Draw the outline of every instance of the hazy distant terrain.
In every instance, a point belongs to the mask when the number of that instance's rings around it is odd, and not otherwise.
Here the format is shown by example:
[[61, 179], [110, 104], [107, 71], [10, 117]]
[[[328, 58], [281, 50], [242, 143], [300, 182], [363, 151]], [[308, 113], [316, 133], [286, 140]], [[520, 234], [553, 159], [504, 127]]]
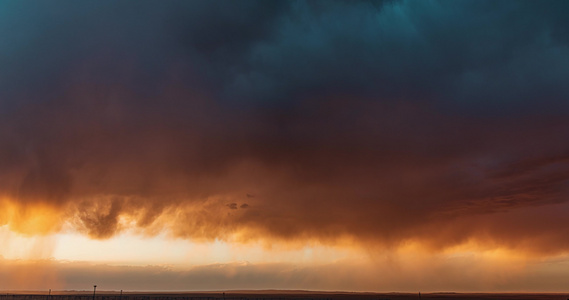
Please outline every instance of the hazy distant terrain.
[[291, 291], [243, 291], [209, 292], [165, 293], [144, 293], [132, 292], [120, 294], [119, 292], [106, 292], [98, 294], [94, 297], [90, 292], [77, 292], [73, 291], [65, 292], [55, 292], [51, 295], [43, 294], [36, 292], [25, 292], [1, 293], [0, 300], [120, 300], [185, 300], [218, 299], [236, 300], [259, 299], [302, 299], [306, 300], [313, 299], [374, 299], [378, 300], [397, 299], [451, 299], [472, 300], [476, 299], [497, 300], [515, 299], [552, 300], [569, 299], [569, 294], [549, 293], [425, 293], [421, 294], [401, 293], [365, 293], [331, 292]]

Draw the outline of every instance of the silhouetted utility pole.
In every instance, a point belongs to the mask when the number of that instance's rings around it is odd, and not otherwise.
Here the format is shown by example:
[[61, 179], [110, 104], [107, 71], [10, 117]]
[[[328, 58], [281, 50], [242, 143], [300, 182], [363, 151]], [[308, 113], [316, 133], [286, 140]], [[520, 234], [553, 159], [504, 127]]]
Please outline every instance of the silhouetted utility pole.
[[94, 285], [93, 300], [95, 300], [95, 296], [96, 290], [97, 285]]

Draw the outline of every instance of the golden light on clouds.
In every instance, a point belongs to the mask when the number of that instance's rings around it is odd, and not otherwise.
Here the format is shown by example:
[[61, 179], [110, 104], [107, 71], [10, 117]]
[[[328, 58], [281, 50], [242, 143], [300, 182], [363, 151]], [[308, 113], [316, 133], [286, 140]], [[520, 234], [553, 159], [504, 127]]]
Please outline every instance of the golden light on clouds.
[[[65, 233], [41, 237], [26, 236], [9, 231], [4, 225], [0, 231], [0, 236], [3, 242], [0, 275], [4, 285], [23, 289], [54, 288], [82, 288], [95, 280], [108, 289], [136, 289], [144, 286], [148, 289], [166, 289], [189, 290], [245, 288], [266, 288], [340, 290], [411, 291], [435, 291], [446, 290], [450, 284], [455, 291], [528, 291], [547, 278], [553, 279], [557, 276], [567, 276], [569, 272], [557, 268], [559, 263], [569, 264], [569, 255], [558, 255], [547, 258], [524, 255], [515, 250], [498, 248], [481, 250], [480, 245], [466, 244], [460, 245], [437, 252], [425, 251], [422, 243], [409, 241], [395, 248], [368, 248], [316, 245], [297, 248], [278, 243], [269, 248], [263, 243], [238, 244], [219, 241], [209, 242], [193, 242], [183, 239], [174, 239], [164, 235], [142, 238], [133, 232], [118, 235], [106, 240], [89, 239], [78, 233]], [[52, 250], [47, 254], [32, 253], [36, 247]], [[564, 286], [550, 284], [549, 291], [562, 291]], [[131, 278], [127, 281], [112, 281], [119, 278]], [[18, 250], [10, 252], [10, 248]]]
[[[542, 251], [538, 248], [527, 248], [521, 244], [500, 243], [479, 234], [461, 242], [437, 242], [441, 237], [418, 236], [401, 240], [397, 243], [360, 239], [356, 235], [321, 239], [314, 232], [303, 237], [288, 238], [278, 235], [274, 236], [239, 223], [232, 224], [231, 219], [256, 207], [253, 200], [249, 207], [239, 208], [218, 198], [207, 199], [202, 206], [179, 204], [162, 208], [160, 214], [154, 216], [152, 222], [140, 222], [146, 215], [145, 208], [123, 209], [136, 205], [124, 200], [119, 204], [114, 204], [111, 196], [95, 203], [83, 202], [76, 206], [69, 204], [48, 217], [43, 216], [56, 210], [41, 204], [29, 204], [25, 209], [4, 198], [0, 236], [3, 271], [0, 275], [11, 288], [31, 289], [44, 288], [80, 288], [92, 281], [102, 282], [110, 289], [122, 289], [146, 286], [152, 289], [194, 289], [261, 288], [269, 286], [274, 288], [295, 289], [402, 291], [433, 291], [446, 290], [450, 286], [456, 291], [527, 291], [538, 286], [547, 286], [549, 291], [563, 291], [563, 285], [551, 283], [547, 284], [545, 280], [569, 274], [558, 268], [559, 264], [569, 264], [567, 253]], [[134, 277], [136, 282], [117, 284], [103, 278], [117, 278], [122, 276]], [[110, 226], [112, 234], [104, 236], [99, 234], [93, 235], [89, 227], [101, 231], [101, 226]], [[180, 228], [197, 232], [179, 232]], [[117, 205], [121, 207], [120, 213], [115, 212]], [[449, 234], [442, 229], [443, 237]]]
[[5, 198], [0, 198], [0, 206], [3, 208], [0, 211], [0, 225], [6, 225], [10, 230], [21, 234], [33, 236], [38, 235], [45, 235], [59, 231], [63, 223], [65, 212], [50, 204], [40, 202], [30, 203], [22, 203]]
[[[565, 2], [421, 1], [140, 1], [133, 10], [129, 1], [98, 1], [67, 4], [56, 2], [0, 1], [0, 118], [0, 284], [0, 288], [83, 288], [96, 282], [110, 289], [238, 289], [251, 288], [332, 289], [389, 291], [446, 290], [474, 291], [509, 290], [559, 291], [566, 286], [569, 251], [569, 109], [567, 9]], [[28, 284], [10, 274], [33, 274]]]

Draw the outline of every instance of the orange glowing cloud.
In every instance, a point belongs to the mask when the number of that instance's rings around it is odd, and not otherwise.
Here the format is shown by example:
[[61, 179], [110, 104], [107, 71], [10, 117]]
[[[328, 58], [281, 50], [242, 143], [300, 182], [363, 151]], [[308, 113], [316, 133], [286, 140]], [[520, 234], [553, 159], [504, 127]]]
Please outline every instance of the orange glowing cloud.
[[[124, 1], [76, 1], [69, 5], [49, 2], [0, 1], [0, 186], [0, 238], [5, 247], [1, 283], [9, 277], [9, 270], [39, 270], [34, 280], [42, 288], [62, 282], [79, 286], [100, 277], [112, 284], [113, 276], [135, 276], [142, 269], [103, 265], [60, 264], [49, 260], [60, 236], [78, 235], [92, 243], [103, 243], [126, 236], [210, 245], [220, 243], [289, 258], [247, 265], [228, 260], [182, 271], [150, 266], [140, 279], [148, 283], [156, 271], [157, 288], [179, 288], [187, 281], [200, 282], [202, 289], [215, 288], [218, 281], [245, 288], [273, 287], [294, 288], [382, 289], [381, 281], [393, 291], [405, 287], [507, 290], [522, 285], [560, 289], [561, 284], [544, 281], [564, 275], [569, 248], [569, 87], [568, 6], [562, 1], [502, 1], [360, 1], [259, 1], [138, 1], [134, 10]], [[333, 255], [320, 265], [294, 264], [299, 256], [283, 253], [318, 247], [349, 252], [346, 258]], [[73, 276], [93, 266], [100, 275]], [[14, 286], [23, 288], [27, 285], [15, 279]], [[34, 265], [28, 259], [48, 259]]]
[[65, 219], [63, 217], [65, 213], [59, 208], [47, 203], [37, 203], [23, 204], [8, 198], [2, 198], [0, 201], [0, 205], [2, 209], [0, 212], [0, 225], [7, 225], [10, 230], [26, 235], [44, 235], [59, 231]]
[[[482, 124], [475, 118], [457, 118], [435, 112], [431, 106], [411, 103], [379, 104], [371, 101], [337, 98], [305, 101], [302, 109], [282, 115], [270, 110], [251, 109], [236, 112], [223, 108], [203, 95], [194, 94], [176, 85], [169, 87], [160, 113], [131, 103], [135, 93], [116, 88], [121, 97], [102, 99], [94, 87], [86, 85], [53, 104], [24, 107], [2, 122], [0, 139], [6, 159], [0, 172], [0, 189], [4, 195], [0, 221], [14, 231], [26, 234], [46, 234], [67, 228], [97, 239], [107, 239], [127, 229], [149, 236], [165, 233], [173, 237], [201, 241], [221, 240], [242, 243], [259, 241], [304, 244], [312, 242], [330, 245], [354, 244], [393, 248], [410, 241], [423, 243], [426, 248], [439, 250], [475, 241], [489, 249], [503, 247], [538, 253], [560, 254], [569, 250], [566, 239], [569, 223], [561, 214], [566, 208], [569, 161], [559, 145], [566, 144], [559, 129], [569, 126], [565, 119], [526, 118], [522, 126], [517, 119], [488, 119]], [[183, 114], [178, 114], [182, 99], [194, 108]], [[18, 145], [29, 145], [29, 151], [19, 151]]]

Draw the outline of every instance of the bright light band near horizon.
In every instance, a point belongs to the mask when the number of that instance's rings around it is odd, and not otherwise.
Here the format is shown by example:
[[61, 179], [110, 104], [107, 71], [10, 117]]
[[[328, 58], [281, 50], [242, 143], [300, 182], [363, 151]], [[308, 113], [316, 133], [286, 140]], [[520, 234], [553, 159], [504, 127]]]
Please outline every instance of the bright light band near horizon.
[[569, 276], [569, 44], [569, 2], [561, 0], [533, 1], [451, 0], [281, 1], [149, 1], [121, 0], [28, 2], [0, 0], [0, 289], [65, 290], [69, 289], [150, 290], [292, 289], [366, 291], [565, 291]]

